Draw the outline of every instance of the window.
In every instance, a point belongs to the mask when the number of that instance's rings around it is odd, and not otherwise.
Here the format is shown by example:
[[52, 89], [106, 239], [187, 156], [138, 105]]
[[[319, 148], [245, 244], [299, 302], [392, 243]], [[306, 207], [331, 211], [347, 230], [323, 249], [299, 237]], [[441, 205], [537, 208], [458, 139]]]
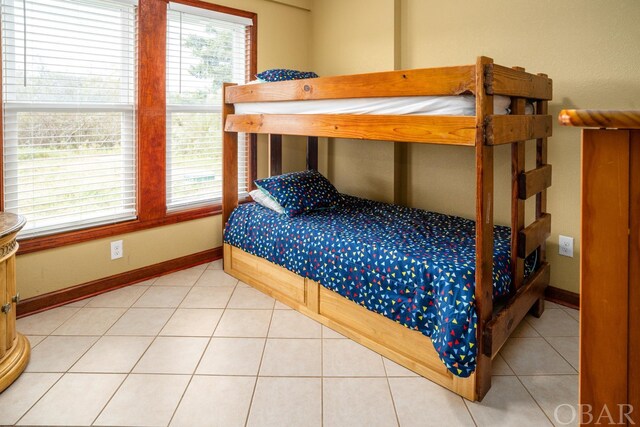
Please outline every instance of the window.
[[[27, 227], [19, 234], [21, 254], [219, 214], [221, 207], [221, 81], [244, 82], [256, 72], [257, 14], [196, 0], [175, 0], [169, 3], [161, 0], [0, 0], [2, 78], [0, 192], [0, 209], [27, 216]], [[245, 193], [250, 178], [255, 176], [255, 139], [240, 138], [239, 191]]]
[[[248, 33], [253, 20], [237, 16], [170, 2], [167, 23], [167, 131], [166, 151], [167, 165], [167, 209], [172, 210], [220, 201], [222, 191], [222, 152], [221, 111], [223, 82], [246, 83], [248, 74], [249, 52]], [[248, 171], [245, 138], [239, 136], [239, 193], [246, 192]]]
[[134, 92], [136, 7], [133, 0], [0, 0], [2, 8], [2, 63], [4, 160], [3, 185], [5, 210], [27, 216], [28, 223], [21, 237], [42, 235], [136, 218], [136, 181]]

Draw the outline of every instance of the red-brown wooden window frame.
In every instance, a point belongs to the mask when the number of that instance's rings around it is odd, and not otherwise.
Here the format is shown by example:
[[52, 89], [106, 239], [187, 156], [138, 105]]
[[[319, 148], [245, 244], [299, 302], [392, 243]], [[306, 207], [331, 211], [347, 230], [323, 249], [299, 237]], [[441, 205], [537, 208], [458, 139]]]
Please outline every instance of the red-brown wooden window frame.
[[[132, 232], [221, 214], [221, 204], [217, 203], [168, 213], [166, 207], [166, 48], [167, 0], [139, 0], [137, 15], [137, 35], [138, 39], [137, 62], [137, 210], [137, 219], [129, 221], [19, 240], [20, 244], [18, 255]], [[186, 5], [249, 18], [254, 24], [246, 30], [249, 49], [247, 65], [248, 76], [257, 74], [257, 14], [198, 0], [171, 0]], [[249, 162], [247, 187], [251, 188], [256, 175], [256, 137], [247, 135], [247, 158]], [[0, 204], [4, 205], [2, 173], [0, 173]], [[3, 139], [0, 131], [0, 158], [3, 158]], [[0, 110], [0, 126], [3, 118]], [[0, 168], [3, 173], [3, 161]]]

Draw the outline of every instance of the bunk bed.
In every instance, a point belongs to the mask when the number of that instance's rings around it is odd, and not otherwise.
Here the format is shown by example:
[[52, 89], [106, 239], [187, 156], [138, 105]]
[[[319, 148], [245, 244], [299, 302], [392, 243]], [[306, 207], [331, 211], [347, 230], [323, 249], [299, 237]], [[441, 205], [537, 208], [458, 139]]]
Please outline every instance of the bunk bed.
[[[471, 303], [477, 319], [474, 334], [476, 347], [474, 371], [461, 377], [444, 365], [430, 338], [422, 333], [372, 311], [318, 283], [231, 244], [225, 236], [224, 268], [227, 273], [274, 297], [287, 305], [398, 363], [470, 400], [481, 400], [491, 386], [491, 362], [511, 333], [528, 312], [540, 317], [544, 309], [544, 291], [549, 282], [550, 270], [545, 254], [545, 242], [550, 234], [550, 216], [546, 210], [546, 190], [551, 184], [551, 167], [547, 162], [547, 138], [551, 136], [552, 120], [548, 113], [548, 102], [552, 97], [552, 81], [544, 74], [531, 74], [518, 67], [510, 68], [494, 64], [492, 59], [480, 56], [474, 65], [434, 68], [309, 79], [249, 85], [224, 84], [223, 111], [223, 183], [222, 222], [224, 228], [238, 205], [238, 133], [269, 135], [272, 172], [279, 172], [281, 135], [307, 135], [307, 168], [317, 170], [317, 137], [327, 137], [419, 143], [455, 145], [475, 150], [476, 186], [476, 212], [472, 252], [475, 256], [471, 280], [473, 295]], [[509, 284], [506, 300], [494, 305], [494, 279], [493, 168], [494, 146], [510, 143], [512, 160], [511, 227], [504, 238], [513, 250], [507, 251]], [[328, 100], [397, 99], [417, 100], [421, 97], [455, 97], [472, 95], [472, 114], [454, 115], [419, 113], [359, 113], [348, 111], [343, 114], [315, 113], [313, 108], [305, 114], [296, 114], [300, 103]], [[536, 140], [536, 167], [525, 172], [525, 142]], [[525, 227], [525, 200], [535, 196], [536, 212], [534, 222]], [[494, 114], [494, 102], [500, 97], [510, 98], [508, 114]], [[536, 257], [536, 264], [525, 275], [525, 259]], [[276, 113], [269, 113], [268, 104], [276, 106]], [[294, 102], [292, 112], [285, 108], [288, 102]]]

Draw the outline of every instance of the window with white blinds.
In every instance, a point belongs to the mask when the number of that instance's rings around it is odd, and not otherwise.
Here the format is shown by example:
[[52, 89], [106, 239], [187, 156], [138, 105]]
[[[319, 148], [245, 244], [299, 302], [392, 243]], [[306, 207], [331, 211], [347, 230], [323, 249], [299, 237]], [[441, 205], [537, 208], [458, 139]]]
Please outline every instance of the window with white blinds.
[[28, 222], [21, 236], [33, 236], [132, 219], [136, 217], [135, 124], [134, 106], [136, 2], [132, 0], [0, 0], [2, 16], [2, 71], [4, 126], [4, 196], [5, 210], [26, 216]]
[[[247, 40], [247, 28], [253, 22], [249, 19], [169, 2], [167, 41], [167, 192], [167, 209], [174, 210], [214, 202], [222, 198], [222, 139], [221, 116], [222, 82], [246, 83], [247, 79], [247, 69], [249, 44]], [[239, 172], [239, 193], [246, 193], [248, 169], [245, 138], [239, 134]]]

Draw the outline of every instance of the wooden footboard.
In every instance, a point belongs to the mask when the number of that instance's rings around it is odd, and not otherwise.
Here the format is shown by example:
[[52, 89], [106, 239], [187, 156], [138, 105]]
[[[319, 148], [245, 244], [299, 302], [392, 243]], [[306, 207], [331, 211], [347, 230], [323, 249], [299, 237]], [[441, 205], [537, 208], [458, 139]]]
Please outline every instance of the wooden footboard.
[[298, 311], [432, 381], [470, 400], [477, 400], [475, 374], [467, 378], [460, 378], [449, 372], [439, 358], [430, 339], [417, 331], [411, 330], [383, 316], [373, 312], [321, 286], [316, 282], [297, 275], [277, 265], [230, 245], [224, 244], [224, 268], [226, 272]]

